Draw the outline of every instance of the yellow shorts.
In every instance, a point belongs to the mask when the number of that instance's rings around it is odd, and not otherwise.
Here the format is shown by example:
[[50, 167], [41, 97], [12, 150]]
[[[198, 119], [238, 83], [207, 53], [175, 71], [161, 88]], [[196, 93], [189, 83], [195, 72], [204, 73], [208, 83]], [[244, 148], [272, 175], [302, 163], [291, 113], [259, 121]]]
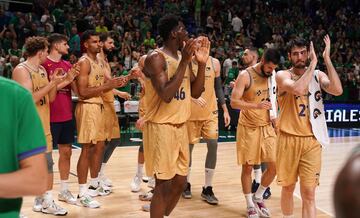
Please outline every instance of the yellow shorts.
[[275, 131], [271, 125], [264, 126], [258, 127], [251, 127], [245, 126], [239, 123], [237, 129], [237, 154], [238, 164], [241, 165], [247, 164], [250, 165], [256, 165], [262, 162], [275, 162], [276, 150], [276, 136]]
[[49, 134], [47, 135], [46, 136], [46, 140], [47, 148], [46, 152], [51, 152], [53, 149], [52, 136], [53, 135]]
[[276, 163], [277, 173], [277, 183], [282, 186], [286, 186], [294, 184], [297, 182], [297, 178], [300, 177], [300, 183], [303, 185], [312, 187], [318, 185], [319, 181], [321, 166], [321, 157], [322, 147], [320, 143], [318, 142], [314, 136], [308, 136], [304, 137], [292, 135], [280, 132], [277, 143], [278, 145], [276, 157], [277, 157]]
[[113, 102], [104, 102], [104, 117], [105, 127], [104, 131], [107, 142], [108, 141], [112, 140], [110, 139], [120, 138], [120, 132], [118, 119], [115, 111], [114, 104]]
[[148, 176], [156, 176], [157, 179], [168, 180], [172, 178], [176, 175], [187, 176], [189, 167], [189, 145], [186, 124], [173, 125], [171, 124], [160, 124], [148, 122], [144, 128], [146, 130], [143, 132], [144, 136], [144, 151], [146, 171]]
[[104, 130], [105, 128], [103, 116], [104, 116], [104, 109], [102, 104], [98, 104], [86, 103], [78, 102], [75, 110], [75, 114], [77, 130], [77, 143], [88, 144], [88, 143], [95, 144], [99, 141], [105, 141], [105, 135]]
[[201, 136], [205, 139], [218, 139], [218, 118], [219, 117], [215, 116], [211, 119], [207, 120], [191, 121], [187, 121], [187, 127], [188, 131], [189, 141], [190, 144], [194, 144], [199, 143], [200, 139]]

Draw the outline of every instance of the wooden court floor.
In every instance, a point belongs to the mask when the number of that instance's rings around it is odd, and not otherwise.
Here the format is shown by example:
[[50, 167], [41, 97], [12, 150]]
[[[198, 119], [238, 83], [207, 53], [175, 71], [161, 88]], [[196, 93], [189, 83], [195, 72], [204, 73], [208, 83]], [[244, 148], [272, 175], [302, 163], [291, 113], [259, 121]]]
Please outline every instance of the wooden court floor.
[[[206, 153], [206, 146], [203, 144], [196, 145], [193, 151], [193, 166], [191, 172], [191, 178], [193, 199], [189, 200], [181, 199], [177, 206], [170, 217], [183, 218], [234, 218], [245, 217], [246, 204], [242, 192], [240, 179], [241, 167], [237, 166], [236, 161], [236, 152], [235, 143], [220, 143], [218, 147], [218, 158], [216, 171], [213, 184], [213, 190], [219, 200], [219, 205], [215, 206], [209, 205], [201, 200], [200, 195], [202, 186], [204, 182], [204, 161]], [[112, 179], [114, 184], [113, 193], [108, 196], [95, 198], [103, 205], [98, 209], [91, 209], [60, 203], [58, 203], [69, 211], [67, 217], [71, 218], [80, 217], [94, 217], [101, 218], [105, 217], [134, 218], [149, 217], [149, 213], [141, 211], [141, 205], [145, 203], [138, 200], [138, 193], [132, 193], [130, 190], [130, 183], [135, 173], [136, 167], [138, 146], [130, 147], [118, 147], [109, 161], [106, 171], [107, 176]], [[332, 187], [338, 171], [350, 153], [352, 148], [360, 143], [360, 137], [353, 137], [351, 138], [338, 138], [332, 139], [332, 143], [323, 151], [323, 162], [320, 186], [317, 191], [317, 195], [318, 217], [323, 218], [328, 217], [332, 217], [333, 212], [332, 201]], [[280, 202], [280, 187], [273, 183], [271, 186], [272, 193], [272, 197], [266, 201], [267, 206], [271, 209], [272, 217], [281, 217]], [[80, 150], [73, 150], [70, 180], [70, 189], [74, 195], [78, 193], [78, 189], [76, 173], [76, 165]], [[34, 212], [31, 210], [34, 197], [25, 197], [22, 210], [23, 214], [30, 218], [47, 217], [52, 216]], [[295, 217], [301, 217], [301, 201], [298, 197], [294, 197]], [[53, 194], [56, 199], [59, 188], [59, 177], [57, 165], [55, 164], [55, 183]], [[56, 150], [53, 156], [56, 163], [58, 159], [58, 154]], [[146, 184], [142, 184], [142, 191], [148, 191]], [[294, 196], [299, 196], [298, 189]]]

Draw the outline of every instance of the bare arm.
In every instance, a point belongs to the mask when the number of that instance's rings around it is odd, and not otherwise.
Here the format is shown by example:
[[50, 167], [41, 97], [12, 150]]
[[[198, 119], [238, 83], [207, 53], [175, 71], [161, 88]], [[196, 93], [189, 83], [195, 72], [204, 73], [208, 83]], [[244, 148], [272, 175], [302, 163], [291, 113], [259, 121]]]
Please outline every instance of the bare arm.
[[296, 82], [291, 79], [291, 75], [289, 71], [281, 71], [277, 72], [276, 77], [276, 81], [280, 93], [285, 92], [283, 91], [296, 95], [304, 95], [308, 93], [308, 88], [314, 73], [317, 64], [317, 60], [313, 45], [311, 41], [310, 50], [310, 57], [311, 61], [309, 66], [305, 72]]
[[323, 72], [319, 72], [319, 77], [321, 88], [325, 90], [328, 93], [337, 96], [341, 95], [343, 92], [342, 85], [339, 77], [332, 63], [330, 56], [330, 44], [331, 46], [330, 38], [327, 34], [324, 38], [325, 46], [326, 44], [325, 49], [323, 53], [324, 62], [326, 66], [328, 72], [328, 76]]
[[48, 174], [45, 156], [43, 153], [32, 156], [20, 161], [20, 170], [10, 173], [0, 174], [0, 198], [17, 198], [22, 196], [33, 195], [39, 195], [43, 194], [46, 190], [47, 186], [47, 174]]
[[16, 81], [21, 85], [27, 89], [32, 93], [34, 101], [36, 104], [38, 102], [53, 89], [56, 91], [56, 84], [54, 81], [50, 81], [47, 85], [41, 88], [40, 90], [33, 92], [33, 87], [32, 82], [30, 76], [28, 72], [24, 67], [20, 66], [19, 66], [15, 68], [12, 75], [12, 79]]

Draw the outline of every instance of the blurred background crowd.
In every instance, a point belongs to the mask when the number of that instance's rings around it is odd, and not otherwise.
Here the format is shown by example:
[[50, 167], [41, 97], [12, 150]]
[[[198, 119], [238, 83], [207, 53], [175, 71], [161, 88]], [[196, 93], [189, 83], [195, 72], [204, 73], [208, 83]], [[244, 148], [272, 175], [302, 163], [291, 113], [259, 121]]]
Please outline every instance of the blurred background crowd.
[[[326, 100], [345, 101], [360, 101], [360, 2], [356, 0], [340, 0], [336, 1], [316, 0], [263, 0], [188, 0], [182, 1], [172, 0], [34, 0], [32, 4], [21, 7], [11, 8], [6, 4], [0, 5], [0, 75], [11, 78], [11, 73], [15, 66], [27, 57], [22, 47], [27, 37], [36, 35], [45, 36], [55, 32], [64, 34], [69, 37], [70, 54], [65, 58], [74, 64], [83, 52], [80, 40], [81, 34], [88, 29], [94, 29], [98, 32], [110, 32], [115, 40], [116, 48], [109, 58], [114, 75], [125, 75], [138, 61], [140, 57], [161, 44], [161, 39], [157, 35], [157, 23], [161, 16], [167, 13], [172, 13], [181, 16], [190, 35], [195, 37], [200, 33], [206, 33], [212, 44], [211, 55], [219, 59], [222, 65], [222, 78], [226, 87], [235, 75], [229, 73], [230, 69], [236, 76], [239, 71], [245, 68], [241, 59], [244, 49], [248, 47], [256, 47], [260, 56], [265, 47], [275, 47], [280, 49], [282, 55], [279, 69], [289, 68], [286, 45], [292, 38], [300, 36], [313, 41], [318, 55], [320, 69], [325, 70], [322, 60], [322, 54], [324, 47], [323, 38], [328, 32], [332, 41], [331, 59], [341, 78], [344, 89], [344, 94], [338, 97], [326, 96]], [[131, 83], [122, 90], [130, 92]]]

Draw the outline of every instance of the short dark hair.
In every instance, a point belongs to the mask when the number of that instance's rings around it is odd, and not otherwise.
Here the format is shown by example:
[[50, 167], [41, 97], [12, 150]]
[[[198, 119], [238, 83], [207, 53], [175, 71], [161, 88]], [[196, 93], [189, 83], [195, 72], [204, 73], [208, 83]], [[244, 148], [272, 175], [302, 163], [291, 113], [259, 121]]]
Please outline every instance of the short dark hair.
[[99, 37], [101, 42], [104, 42], [110, 37], [112, 36], [107, 32], [104, 32], [102, 33], [101, 33]]
[[171, 32], [176, 27], [179, 25], [180, 19], [178, 16], [172, 14], [168, 14], [160, 18], [160, 19], [157, 26], [159, 35], [161, 36], [164, 41], [168, 40], [169, 37]]
[[267, 62], [272, 62], [274, 64], [278, 65], [280, 61], [280, 51], [279, 53], [278, 49], [272, 48], [268, 48], [264, 51], [263, 55], [264, 61]]
[[306, 47], [308, 50], [309, 44], [304, 38], [298, 37], [297, 38], [290, 40], [287, 45], [287, 50], [289, 54], [293, 48], [296, 47]]
[[38, 36], [28, 37], [25, 43], [25, 47], [28, 57], [32, 57], [32, 56], [36, 55], [37, 52], [43, 50], [48, 47], [49, 44], [46, 38]]
[[84, 42], [85, 42], [90, 39], [91, 36], [99, 36], [99, 34], [94, 30], [88, 30], [84, 32], [81, 37], [81, 41]]
[[249, 47], [245, 47], [245, 50], [248, 49], [253, 52], [257, 53], [258, 55], [258, 49], [256, 47], [250, 46]]
[[66, 41], [66, 42], [68, 41], [68, 37], [62, 34], [56, 33], [54, 33], [50, 35], [47, 40], [48, 40], [50, 48], [51, 49], [55, 43], [60, 43], [58, 42]]

